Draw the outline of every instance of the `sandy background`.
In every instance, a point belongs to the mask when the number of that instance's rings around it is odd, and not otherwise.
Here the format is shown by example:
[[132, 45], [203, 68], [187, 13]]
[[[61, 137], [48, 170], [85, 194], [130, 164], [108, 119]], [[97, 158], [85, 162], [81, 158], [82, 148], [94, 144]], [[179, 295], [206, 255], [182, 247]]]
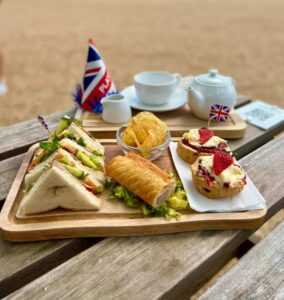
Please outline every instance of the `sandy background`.
[[132, 84], [133, 74], [145, 70], [166, 70], [172, 72], [178, 72], [183, 75], [204, 73], [211, 67], [218, 68], [222, 73], [231, 75], [237, 80], [239, 93], [245, 94], [284, 106], [284, 1], [278, 0], [189, 0], [185, 1], [149, 0], [110, 0], [106, 1], [84, 0], [4, 0], [0, 6], [0, 45], [5, 49], [6, 67], [6, 76], [10, 91], [8, 95], [0, 97], [1, 110], [0, 119], [0, 127], [33, 118], [40, 114], [47, 114], [74, 106], [69, 93], [76, 83], [80, 81], [83, 73], [87, 50], [88, 37], [93, 37], [118, 88]]

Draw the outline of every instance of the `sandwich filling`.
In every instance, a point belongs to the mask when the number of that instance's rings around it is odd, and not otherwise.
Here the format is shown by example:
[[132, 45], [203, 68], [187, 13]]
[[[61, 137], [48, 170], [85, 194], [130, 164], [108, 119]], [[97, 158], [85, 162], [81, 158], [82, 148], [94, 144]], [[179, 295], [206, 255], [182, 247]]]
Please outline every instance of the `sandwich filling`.
[[63, 151], [59, 151], [55, 157], [55, 161], [56, 160], [61, 163], [63, 167], [67, 170], [74, 176], [82, 182], [86, 189], [95, 194], [96, 193], [102, 192], [104, 188], [104, 180], [105, 182], [104, 174], [100, 172], [95, 172], [91, 169], [89, 169], [83, 166], [70, 155], [66, 155]]
[[104, 168], [103, 157], [100, 155], [96, 155], [92, 153], [86, 149], [82, 146], [78, 144], [74, 141], [67, 138], [63, 138], [59, 143], [59, 146], [66, 150], [72, 154], [78, 159], [82, 162], [82, 164], [86, 166], [95, 170], [100, 170], [101, 172]]
[[85, 165], [95, 170], [103, 171], [104, 169], [103, 163], [104, 147], [96, 139], [92, 137], [79, 126], [78, 125], [79, 121], [65, 116], [60, 120], [59, 124], [54, 132], [50, 138], [46, 141], [40, 142], [40, 147], [36, 150], [32, 161], [29, 166], [28, 170], [31, 170], [37, 165], [44, 161], [54, 153], [57, 149], [61, 147], [65, 149], [71, 153], [75, 156]]
[[94, 194], [102, 192], [104, 188], [105, 178], [103, 173], [86, 167], [81, 164], [78, 160], [69, 153], [62, 149], [60, 149], [54, 153], [54, 155], [40, 165], [37, 165], [27, 176], [26, 182], [27, 186], [26, 192], [29, 192], [32, 188], [35, 182], [42, 174], [53, 166], [54, 162], [56, 162], [58, 167], [67, 171], [72, 175], [77, 178], [86, 189]]
[[203, 128], [199, 129], [193, 129], [186, 133], [185, 132], [182, 139], [182, 143], [188, 147], [196, 151], [206, 153], [215, 153], [217, 149], [218, 150], [230, 151], [226, 140], [223, 139], [213, 135], [213, 132], [207, 129]]
[[72, 123], [69, 127], [59, 134], [59, 139], [67, 138], [73, 140], [78, 144], [81, 146], [86, 148], [91, 152], [97, 156], [103, 156], [104, 154], [104, 148], [96, 139], [92, 137], [86, 132], [84, 130], [74, 123]]

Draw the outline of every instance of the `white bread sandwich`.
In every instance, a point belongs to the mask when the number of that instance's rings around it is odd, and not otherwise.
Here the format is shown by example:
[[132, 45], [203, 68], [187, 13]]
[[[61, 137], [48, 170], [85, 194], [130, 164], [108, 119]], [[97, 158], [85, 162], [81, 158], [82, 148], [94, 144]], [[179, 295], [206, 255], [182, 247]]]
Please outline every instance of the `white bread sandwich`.
[[[90, 163], [91, 167], [96, 170], [99, 169], [104, 170], [103, 161], [104, 157], [104, 147], [95, 138], [90, 135], [82, 128], [78, 125], [79, 121], [75, 119], [71, 119], [67, 115], [60, 120], [59, 124], [54, 132], [50, 138], [46, 141], [41, 142], [39, 148], [35, 152], [35, 154], [29, 166], [29, 170], [30, 170], [40, 163], [45, 160], [61, 146], [59, 144], [61, 140], [67, 141], [65, 149], [66, 149], [70, 152], [68, 149], [76, 149], [80, 151], [83, 150], [88, 157], [90, 156], [94, 162], [94, 164]], [[70, 153], [75, 155], [74, 151]], [[99, 163], [103, 165], [98, 167]], [[71, 145], [68, 147], [69, 143]], [[93, 165], [97, 164], [97, 166]]]
[[40, 142], [39, 148], [36, 149], [32, 160], [29, 165], [27, 173], [25, 177], [25, 190], [22, 201], [21, 206], [25, 214], [29, 214], [48, 211], [59, 207], [74, 210], [89, 210], [99, 209], [101, 205], [101, 201], [95, 194], [103, 192], [105, 182], [104, 165], [104, 147], [95, 139], [77, 125], [80, 121], [67, 117], [63, 117], [60, 121], [56, 129], [48, 140]]
[[68, 138], [74, 140], [80, 145], [84, 147], [94, 154], [98, 156], [103, 156], [104, 154], [104, 147], [100, 144], [98, 140], [91, 136], [83, 129], [75, 123], [73, 123], [75, 122], [71, 123], [69, 127], [62, 132], [59, 136], [60, 140], [62, 138]]
[[81, 161], [83, 165], [98, 171], [103, 171], [104, 173], [104, 158], [103, 156], [94, 154], [84, 147], [75, 142], [75, 141], [68, 138], [63, 138], [63, 139], [59, 141], [59, 146], [74, 155], [77, 159]]
[[57, 161], [62, 164], [64, 168], [68, 170], [72, 175], [81, 180], [83, 185], [90, 191], [95, 194], [102, 192], [104, 188], [105, 178], [105, 174], [99, 171], [94, 170], [85, 166], [71, 154], [63, 149], [60, 148], [55, 152], [47, 159], [36, 166], [30, 171], [26, 174], [25, 179], [25, 185], [27, 190], [29, 190], [33, 184], [37, 181], [44, 172], [51, 167], [54, 161]]
[[24, 214], [34, 214], [49, 211], [57, 208], [61, 208], [78, 211], [81, 210], [98, 210], [101, 206], [102, 202], [103, 201], [83, 186], [82, 181], [79, 180], [68, 171], [61, 163], [54, 161], [51, 165], [49, 169], [45, 170], [42, 174], [29, 190], [25, 192], [21, 204], [21, 208]]

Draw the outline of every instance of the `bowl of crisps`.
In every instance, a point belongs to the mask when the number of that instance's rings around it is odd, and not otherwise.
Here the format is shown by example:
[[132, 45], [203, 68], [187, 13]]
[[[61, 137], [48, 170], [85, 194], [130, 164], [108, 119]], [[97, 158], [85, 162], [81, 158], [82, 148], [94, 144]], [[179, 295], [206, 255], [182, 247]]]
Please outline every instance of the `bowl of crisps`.
[[122, 127], [117, 131], [116, 136], [118, 145], [122, 148], [122, 151], [126, 154], [129, 152], [133, 152], [142, 156], [151, 161], [156, 159], [161, 156], [168, 147], [171, 139], [170, 131], [167, 129], [167, 125], [153, 114], [149, 112], [142, 112], [131, 118], [131, 119], [127, 127]]

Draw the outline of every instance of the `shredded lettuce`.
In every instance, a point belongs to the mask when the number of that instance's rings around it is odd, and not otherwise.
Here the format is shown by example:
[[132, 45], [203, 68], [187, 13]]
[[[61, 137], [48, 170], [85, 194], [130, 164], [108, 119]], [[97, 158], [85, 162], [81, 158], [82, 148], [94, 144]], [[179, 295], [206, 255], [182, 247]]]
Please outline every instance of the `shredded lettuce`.
[[189, 207], [189, 206], [185, 190], [181, 181], [177, 174], [173, 172], [168, 172], [170, 176], [174, 178], [175, 179], [176, 187], [174, 192], [169, 198], [167, 201], [167, 202], [169, 206], [170, 207], [174, 209], [185, 209]]
[[118, 184], [114, 184], [116, 185], [111, 189], [111, 193], [109, 197], [109, 199], [113, 200], [117, 199], [118, 200], [122, 200], [124, 201], [126, 206], [132, 208], [139, 208], [141, 205], [141, 203], [139, 199], [132, 193], [122, 186]]
[[168, 205], [172, 208], [177, 209], [184, 209], [188, 208], [188, 202], [186, 197], [186, 193], [183, 191], [176, 191], [167, 201]]

